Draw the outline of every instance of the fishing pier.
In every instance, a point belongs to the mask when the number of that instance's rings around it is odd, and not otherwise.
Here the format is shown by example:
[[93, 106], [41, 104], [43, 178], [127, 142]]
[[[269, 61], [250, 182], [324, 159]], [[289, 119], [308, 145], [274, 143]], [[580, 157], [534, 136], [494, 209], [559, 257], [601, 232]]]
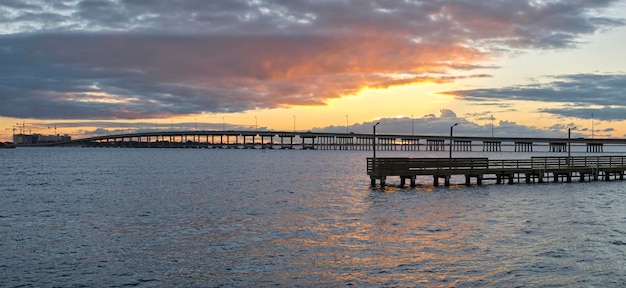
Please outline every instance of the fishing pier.
[[367, 158], [367, 173], [370, 177], [372, 186], [376, 186], [377, 180], [381, 187], [385, 187], [387, 177], [400, 177], [400, 186], [406, 185], [406, 180], [410, 180], [410, 186], [415, 187], [418, 176], [432, 177], [434, 186], [439, 186], [439, 182], [442, 178], [445, 186], [449, 186], [452, 176], [465, 176], [465, 185], [472, 185], [472, 177], [477, 185], [481, 185], [486, 180], [495, 180], [497, 184], [505, 182], [510, 184], [523, 182], [528, 183], [541, 183], [550, 181], [557, 182], [572, 182], [574, 178], [583, 181], [596, 181], [601, 180], [608, 181], [618, 179], [623, 181], [626, 168], [626, 156], [579, 156], [575, 157], [532, 157], [528, 159], [519, 159], [507, 160], [501, 159], [491, 160], [485, 157], [467, 158]]

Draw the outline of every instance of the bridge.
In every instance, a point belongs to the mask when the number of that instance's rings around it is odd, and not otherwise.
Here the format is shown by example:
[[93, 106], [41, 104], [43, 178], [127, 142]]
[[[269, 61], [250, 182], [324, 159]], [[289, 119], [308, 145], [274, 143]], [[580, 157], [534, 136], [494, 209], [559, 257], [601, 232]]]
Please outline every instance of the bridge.
[[626, 139], [543, 138], [531, 137], [484, 137], [420, 135], [390, 134], [377, 134], [374, 141], [374, 134], [351, 133], [301, 132], [271, 131], [230, 131], [159, 131], [97, 136], [58, 142], [24, 146], [72, 146], [95, 147], [177, 148], [274, 149], [308, 149], [331, 150], [372, 150], [374, 143], [377, 150], [430, 151], [470, 151], [501, 152], [503, 146], [511, 146], [514, 152], [533, 152], [540, 147], [548, 152], [567, 152], [570, 145], [585, 145], [587, 152], [604, 152], [604, 145], [626, 145]]

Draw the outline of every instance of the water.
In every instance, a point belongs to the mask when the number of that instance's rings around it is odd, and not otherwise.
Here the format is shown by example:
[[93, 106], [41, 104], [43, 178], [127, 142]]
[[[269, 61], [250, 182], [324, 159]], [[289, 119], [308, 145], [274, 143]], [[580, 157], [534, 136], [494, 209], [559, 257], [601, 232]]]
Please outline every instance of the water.
[[[626, 204], [623, 181], [572, 183], [561, 183], [436, 187], [426, 178], [415, 188], [387, 187], [384, 191], [369, 187], [370, 180], [365, 174], [365, 160], [370, 151], [289, 151], [177, 149], [32, 148], [0, 150], [0, 287], [114, 287], [127, 286], [150, 287], [353, 286], [498, 287], [528, 286], [585, 287], [614, 287], [626, 285]], [[443, 156], [428, 152], [397, 152], [381, 151], [379, 156]], [[502, 158], [516, 156], [511, 154], [469, 152], [455, 156]]]

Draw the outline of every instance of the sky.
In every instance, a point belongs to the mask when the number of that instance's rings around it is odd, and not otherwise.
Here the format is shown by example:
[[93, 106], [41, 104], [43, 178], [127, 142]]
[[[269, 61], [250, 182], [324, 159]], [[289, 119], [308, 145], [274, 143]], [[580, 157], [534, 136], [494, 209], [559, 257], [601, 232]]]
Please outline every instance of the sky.
[[157, 1], [133, 0], [0, 0], [0, 141], [11, 141], [12, 133], [67, 134], [77, 138], [119, 133], [162, 130], [264, 130], [371, 133], [373, 123], [380, 122], [376, 133], [402, 133], [420, 135], [446, 135], [455, 122], [455, 135], [476, 136], [566, 137], [569, 128], [575, 137], [626, 138], [626, 54], [622, 52], [626, 37], [626, 0], [497, 0], [491, 1], [457, 0], [376, 1], [372, 0], [246, 0], [179, 0]]

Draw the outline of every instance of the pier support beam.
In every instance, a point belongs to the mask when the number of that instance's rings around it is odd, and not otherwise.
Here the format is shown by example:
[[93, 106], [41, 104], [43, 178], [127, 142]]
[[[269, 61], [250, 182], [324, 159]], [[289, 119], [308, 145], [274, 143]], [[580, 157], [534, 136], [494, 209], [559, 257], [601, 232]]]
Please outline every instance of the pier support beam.
[[450, 175], [433, 175], [434, 185], [435, 186], [439, 186], [439, 178], [443, 178], [444, 180], [444, 185], [445, 187], [449, 187], [450, 185]]
[[406, 183], [406, 179], [409, 179], [410, 183], [410, 187], [416, 187], [416, 176], [414, 175], [410, 176], [400, 176], [400, 187], [404, 187]]
[[378, 179], [380, 184], [380, 187], [383, 188], [385, 187], [386, 183], [386, 177], [384, 176], [370, 176], [371, 184], [372, 187], [375, 187], [376, 185], [376, 179]]
[[450, 185], [450, 175], [433, 175], [433, 185], [437, 187], [438, 185], [439, 187], [439, 179], [442, 178], [444, 179], [444, 185], [445, 187], [449, 187]]
[[474, 175], [468, 174], [466, 174], [465, 177], [465, 185], [467, 186], [471, 185], [471, 179], [472, 177], [476, 178], [476, 182], [478, 186], [481, 186], [482, 184], [483, 175], [481, 174]]

